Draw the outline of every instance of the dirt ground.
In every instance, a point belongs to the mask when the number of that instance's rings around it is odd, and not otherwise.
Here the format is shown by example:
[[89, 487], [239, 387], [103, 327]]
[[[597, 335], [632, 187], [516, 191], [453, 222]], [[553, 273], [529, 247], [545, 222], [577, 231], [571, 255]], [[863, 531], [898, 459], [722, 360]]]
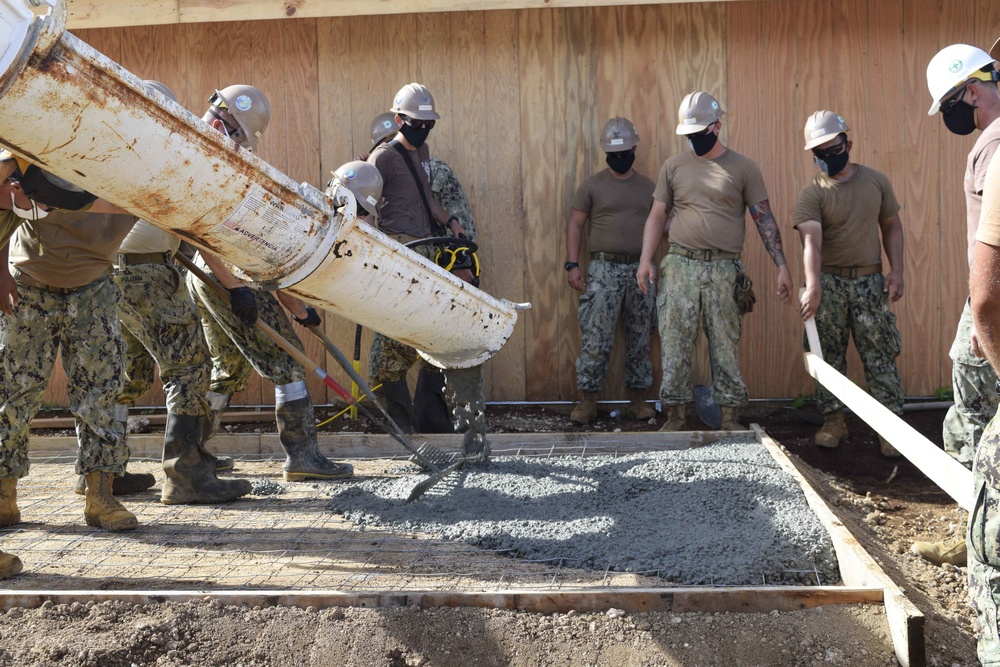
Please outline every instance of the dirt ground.
[[[0, 613], [0, 665], [369, 665], [406, 666], [457, 665], [774, 665], [896, 665], [882, 608], [857, 605], [768, 614], [628, 614], [615, 610], [602, 614], [561, 614], [545, 616], [499, 610], [388, 608], [311, 609], [234, 607], [208, 601], [137, 606], [119, 602], [43, 606]], [[743, 422], [755, 422], [808, 465], [809, 480], [839, 513], [846, 525], [926, 616], [927, 664], [934, 666], [975, 665], [974, 616], [966, 598], [965, 567], [936, 567], [908, 553], [913, 539], [942, 539], [964, 529], [956, 506], [908, 462], [881, 457], [874, 432], [850, 416], [851, 438], [837, 450], [820, 450], [811, 444], [816, 427], [785, 407], [748, 410]], [[492, 432], [653, 430], [663, 421], [637, 422], [602, 411], [597, 422], [585, 429], [571, 425], [566, 416], [570, 407], [489, 407], [488, 418]], [[906, 421], [939, 445], [943, 410], [907, 413]], [[270, 430], [274, 422], [232, 425], [234, 431]], [[323, 429], [335, 431], [357, 429], [342, 418]], [[689, 429], [704, 429], [692, 414]]]

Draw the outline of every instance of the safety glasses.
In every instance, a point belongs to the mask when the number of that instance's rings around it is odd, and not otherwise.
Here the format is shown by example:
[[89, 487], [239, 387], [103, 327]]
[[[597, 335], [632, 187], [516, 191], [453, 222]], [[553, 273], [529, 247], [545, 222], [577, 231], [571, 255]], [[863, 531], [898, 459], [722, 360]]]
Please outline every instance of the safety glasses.
[[812, 149], [813, 154], [817, 157], [822, 159], [837, 156], [845, 151], [847, 144], [847, 140], [843, 139], [841, 142], [834, 146], [825, 149], [817, 148]]
[[963, 99], [967, 90], [969, 83], [966, 83], [951, 97], [944, 101], [940, 105], [940, 112], [945, 115], [950, 114], [954, 109]]
[[419, 129], [431, 129], [435, 126], [436, 120], [420, 120], [411, 118], [401, 114], [400, 116], [404, 123], [411, 127]]

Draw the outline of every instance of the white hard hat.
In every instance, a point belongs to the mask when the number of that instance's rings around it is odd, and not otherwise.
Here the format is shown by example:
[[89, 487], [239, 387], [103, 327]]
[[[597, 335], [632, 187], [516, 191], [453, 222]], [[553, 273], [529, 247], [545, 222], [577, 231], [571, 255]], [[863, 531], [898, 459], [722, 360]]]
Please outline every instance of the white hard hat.
[[688, 94], [683, 100], [678, 111], [678, 124], [675, 134], [682, 135], [694, 134], [703, 131], [720, 119], [726, 113], [721, 109], [717, 100], [708, 93], [699, 91]]
[[814, 113], [807, 120], [804, 127], [805, 146], [803, 150], [810, 150], [837, 137], [842, 133], [846, 133], [850, 129], [840, 115], [832, 111], [822, 110]]
[[965, 44], [953, 44], [939, 51], [928, 64], [926, 73], [928, 89], [933, 101], [927, 115], [933, 116], [939, 111], [941, 103], [953, 90], [972, 77], [982, 68], [993, 63], [994, 59], [982, 49]]

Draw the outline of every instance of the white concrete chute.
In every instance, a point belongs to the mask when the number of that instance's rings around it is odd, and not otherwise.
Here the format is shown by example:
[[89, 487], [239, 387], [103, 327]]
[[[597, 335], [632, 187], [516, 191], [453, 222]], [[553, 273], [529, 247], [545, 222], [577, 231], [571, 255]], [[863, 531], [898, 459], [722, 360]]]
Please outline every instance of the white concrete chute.
[[[337, 192], [338, 207], [313, 186], [299, 184], [147, 86], [143, 81], [64, 30], [66, 0], [0, 0], [0, 127], [0, 141], [30, 161], [230, 262], [257, 288], [286, 289], [327, 310], [413, 345], [443, 365], [460, 367], [482, 362], [500, 348], [509, 336], [517, 317], [514, 304], [494, 298], [465, 284], [381, 234], [355, 222], [353, 196], [345, 190]], [[31, 7], [50, 6], [48, 14], [36, 17]]]

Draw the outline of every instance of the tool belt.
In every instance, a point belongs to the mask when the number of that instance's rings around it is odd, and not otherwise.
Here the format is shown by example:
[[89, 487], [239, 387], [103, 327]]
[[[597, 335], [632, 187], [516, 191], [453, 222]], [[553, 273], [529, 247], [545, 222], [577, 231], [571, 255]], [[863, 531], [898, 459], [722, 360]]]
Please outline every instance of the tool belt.
[[598, 252], [590, 252], [589, 255], [591, 260], [605, 261], [606, 262], [620, 264], [629, 264], [638, 263], [640, 259], [640, 254], [621, 254]]
[[854, 278], [871, 275], [877, 273], [881, 273], [883, 268], [881, 263], [873, 265], [850, 267], [821, 266], [821, 272], [827, 274], [841, 277]]
[[145, 264], [170, 264], [174, 253], [164, 251], [157, 253], [118, 253], [117, 271], [124, 272], [128, 266], [133, 266]]
[[95, 282], [110, 275], [110, 270], [106, 272], [90, 284], [69, 288], [57, 287], [45, 284], [33, 278], [16, 267], [12, 272], [12, 276], [18, 283], [46, 291], [59, 294], [72, 294], [88, 287]]
[[736, 253], [713, 250], [694, 250], [675, 244], [670, 244], [668, 250], [668, 254], [676, 254], [691, 259], [702, 261], [715, 261], [739, 259], [741, 253]]

